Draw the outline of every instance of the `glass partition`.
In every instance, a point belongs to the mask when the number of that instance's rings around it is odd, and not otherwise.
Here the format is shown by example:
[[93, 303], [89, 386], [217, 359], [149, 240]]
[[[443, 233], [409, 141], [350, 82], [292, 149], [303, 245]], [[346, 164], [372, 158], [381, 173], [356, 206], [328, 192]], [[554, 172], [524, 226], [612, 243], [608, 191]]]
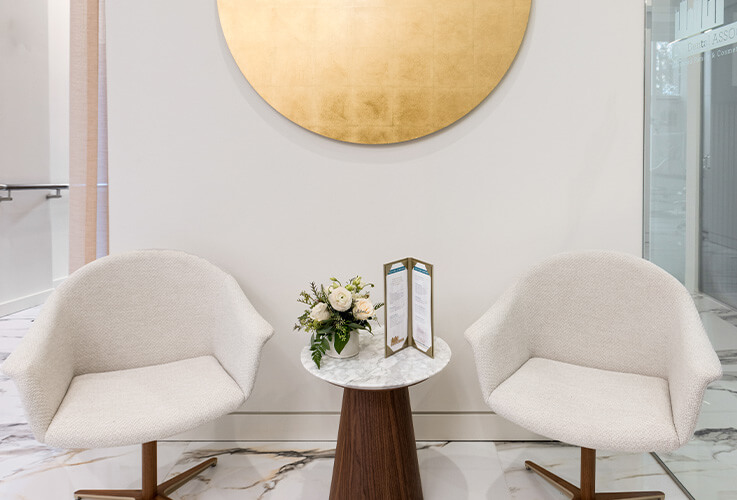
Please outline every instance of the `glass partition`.
[[679, 451], [658, 456], [692, 497], [698, 499], [737, 498], [737, 452], [734, 447], [737, 436], [737, 270], [737, 0], [653, 0], [647, 9], [646, 35], [644, 256], [665, 269], [684, 283], [694, 296], [708, 334], [723, 363], [724, 377], [709, 387], [693, 439]]
[[645, 99], [650, 130], [646, 130], [646, 177], [645, 257], [657, 263], [685, 283], [686, 215], [686, 147], [688, 80], [686, 72], [673, 56], [672, 48], [675, 10], [669, 0], [659, 2], [655, 0], [651, 13], [650, 48], [648, 55], [650, 71], [649, 86]]

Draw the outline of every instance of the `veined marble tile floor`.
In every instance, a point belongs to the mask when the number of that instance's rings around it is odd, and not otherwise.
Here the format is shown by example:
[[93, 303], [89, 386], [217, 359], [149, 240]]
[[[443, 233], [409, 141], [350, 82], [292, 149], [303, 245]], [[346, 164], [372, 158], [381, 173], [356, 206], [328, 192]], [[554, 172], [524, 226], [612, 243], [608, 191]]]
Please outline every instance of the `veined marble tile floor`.
[[[172, 495], [174, 500], [257, 499], [326, 499], [329, 493], [335, 442], [163, 442], [159, 443], [159, 479], [171, 476], [208, 457], [217, 456], [220, 463]], [[71, 499], [74, 490], [80, 488], [136, 488], [140, 479], [140, 448], [136, 446], [93, 450], [64, 450], [49, 448], [35, 441], [25, 420], [18, 395], [11, 381], [0, 375], [0, 500], [40, 500]], [[417, 449], [426, 500], [496, 499], [503, 500], [542, 500], [565, 498], [540, 478], [524, 469], [523, 460], [531, 459], [573, 482], [578, 482], [579, 448], [552, 443], [420, 442]], [[597, 457], [597, 480], [601, 490], [661, 489], [671, 500], [688, 499], [650, 454], [611, 454], [602, 450]], [[39, 310], [35, 308], [0, 319], [0, 363], [18, 345]], [[735, 438], [722, 440], [723, 435], [715, 434], [699, 436], [697, 448], [706, 457], [730, 448], [734, 456]], [[684, 473], [696, 474], [706, 466], [689, 450], [682, 461]], [[712, 389], [715, 398], [732, 396], [731, 385]], [[696, 496], [697, 499], [731, 499], [737, 496]], [[737, 485], [732, 480], [733, 494], [737, 494]], [[711, 409], [720, 402], [714, 398]]]
[[696, 303], [711, 341], [722, 362], [723, 377], [709, 386], [706, 392], [694, 437], [687, 445], [672, 453], [658, 455], [695, 499], [737, 500], [737, 312], [714, 301], [707, 297], [696, 297]]

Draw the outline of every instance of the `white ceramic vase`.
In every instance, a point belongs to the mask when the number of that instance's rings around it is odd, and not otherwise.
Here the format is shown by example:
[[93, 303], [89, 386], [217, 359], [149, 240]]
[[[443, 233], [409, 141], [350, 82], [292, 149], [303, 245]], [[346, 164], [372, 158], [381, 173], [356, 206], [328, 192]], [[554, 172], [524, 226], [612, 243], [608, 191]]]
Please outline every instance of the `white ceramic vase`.
[[359, 335], [358, 331], [354, 330], [350, 332], [348, 341], [341, 352], [339, 353], [335, 350], [333, 342], [329, 340], [329, 347], [326, 353], [326, 355], [333, 358], [342, 359], [354, 357], [359, 353]]

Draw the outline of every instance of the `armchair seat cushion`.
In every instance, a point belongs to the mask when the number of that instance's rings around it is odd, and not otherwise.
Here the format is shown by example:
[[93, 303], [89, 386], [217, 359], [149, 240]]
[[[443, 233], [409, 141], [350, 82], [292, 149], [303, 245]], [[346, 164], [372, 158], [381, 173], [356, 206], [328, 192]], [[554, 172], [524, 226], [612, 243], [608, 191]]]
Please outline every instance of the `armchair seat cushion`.
[[587, 448], [635, 452], [670, 451], [680, 447], [672, 416], [668, 382], [662, 378], [586, 367], [542, 358], [531, 358], [490, 394], [488, 404], [496, 413], [534, 432], [553, 439]]
[[51, 446], [66, 448], [97, 448], [137, 444], [161, 439], [189, 430], [237, 409], [245, 400], [243, 392], [213, 356], [202, 356], [163, 364], [123, 370], [79, 375], [74, 377], [68, 390], [49, 426], [44, 441]]

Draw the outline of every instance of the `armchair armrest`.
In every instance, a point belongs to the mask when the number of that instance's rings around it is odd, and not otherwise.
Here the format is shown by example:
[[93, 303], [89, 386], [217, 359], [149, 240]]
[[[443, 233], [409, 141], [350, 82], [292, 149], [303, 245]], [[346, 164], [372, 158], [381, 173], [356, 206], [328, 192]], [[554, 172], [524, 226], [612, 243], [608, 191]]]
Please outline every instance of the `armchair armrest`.
[[231, 282], [228, 286], [230, 295], [227, 299], [227, 309], [223, 327], [217, 330], [213, 338], [213, 353], [223, 367], [239, 386], [247, 400], [254, 385], [262, 349], [264, 345], [274, 333], [274, 329], [256, 310], [244, 294], [234, 278], [230, 277]]
[[6, 375], [13, 379], [18, 389], [33, 434], [39, 442], [44, 442], [45, 434], [67, 391], [74, 375], [73, 348], [68, 336], [58, 334], [65, 324], [60, 302], [52, 296], [44, 306], [40, 314], [19, 346], [6, 360], [0, 368]]
[[493, 390], [497, 387], [516, 371], [530, 358], [530, 354], [527, 341], [527, 334], [524, 327], [524, 316], [519, 313], [520, 304], [517, 297], [519, 285], [515, 285], [501, 296], [499, 300], [478, 320], [466, 330], [465, 335], [473, 350], [480, 384], [484, 400], [487, 403]]
[[668, 351], [668, 379], [674, 425], [681, 445], [686, 444], [692, 437], [700, 411], [704, 393], [708, 385], [722, 376], [721, 364], [707, 336], [691, 297], [684, 291], [678, 316], [678, 329], [670, 340]]

